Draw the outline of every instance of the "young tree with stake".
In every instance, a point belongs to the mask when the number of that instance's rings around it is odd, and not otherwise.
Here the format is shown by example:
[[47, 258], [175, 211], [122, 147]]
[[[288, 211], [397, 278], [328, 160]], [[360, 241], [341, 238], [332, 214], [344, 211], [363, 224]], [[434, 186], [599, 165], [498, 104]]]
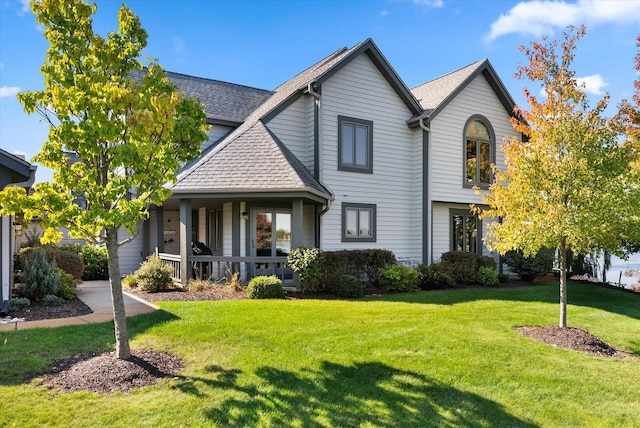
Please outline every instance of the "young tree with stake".
[[521, 47], [530, 64], [519, 67], [516, 76], [541, 83], [545, 94], [540, 99], [525, 89], [530, 110], [516, 109], [522, 120], [512, 119], [515, 129], [526, 137], [524, 142], [512, 138], [504, 144], [506, 170], [495, 170], [495, 181], [483, 199], [489, 208], [485, 210], [475, 207], [480, 216], [499, 218], [503, 221], [490, 224], [487, 242], [488, 247], [503, 253], [513, 249], [521, 249], [525, 255], [534, 255], [542, 247], [557, 248], [560, 272], [560, 327], [567, 327], [567, 252], [592, 253], [604, 250], [617, 254], [622, 252], [621, 239], [632, 223], [637, 220], [640, 207], [640, 194], [637, 184], [637, 175], [629, 167], [634, 160], [632, 149], [618, 142], [619, 128], [614, 121], [603, 116], [610, 97], [606, 96], [591, 109], [584, 89], [577, 81], [571, 68], [577, 41], [586, 34], [583, 26], [565, 33], [559, 47], [557, 41], [531, 44], [530, 48]]
[[[33, 195], [26, 195], [21, 188], [7, 188], [0, 195], [0, 204], [3, 213], [23, 212], [27, 221], [36, 216], [41, 217], [45, 231], [42, 242], [53, 242], [62, 238], [57, 227], [66, 226], [72, 236], [106, 246], [109, 268], [109, 278], [114, 314], [117, 358], [130, 358], [130, 353], [118, 259], [118, 248], [127, 241], [118, 241], [118, 229], [125, 228], [135, 237], [143, 220], [147, 218], [149, 204], [159, 205], [172, 193], [164, 185], [174, 180], [181, 165], [198, 155], [200, 143], [207, 138], [204, 111], [199, 101], [182, 97], [156, 61], [151, 61], [140, 82], [131, 78], [131, 73], [144, 69], [139, 59], [147, 41], [147, 34], [136, 15], [123, 4], [118, 14], [119, 29], [104, 38], [92, 31], [92, 16], [98, 7], [78, 0], [33, 0], [30, 7], [50, 44], [41, 71], [45, 78], [45, 89], [23, 92], [17, 96], [28, 114], [39, 113], [50, 126], [49, 137], [34, 160], [53, 170], [53, 182], [36, 184]], [[71, 202], [80, 194], [87, 200], [86, 210]], [[75, 153], [79, 161], [69, 165], [66, 151]]]

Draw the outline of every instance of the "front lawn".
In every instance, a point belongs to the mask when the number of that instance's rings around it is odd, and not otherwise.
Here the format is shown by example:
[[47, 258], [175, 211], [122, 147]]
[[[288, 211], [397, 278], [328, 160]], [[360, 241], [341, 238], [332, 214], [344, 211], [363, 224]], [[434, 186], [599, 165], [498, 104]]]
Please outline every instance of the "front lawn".
[[113, 338], [112, 323], [51, 329], [2, 332], [0, 345], [0, 426], [107, 426], [111, 427], [218, 426], [386, 427], [465, 426], [479, 427], [512, 426], [640, 426], [640, 296], [579, 284], [569, 285], [568, 325], [585, 329], [608, 343], [636, 354], [637, 360], [620, 360], [593, 356], [540, 343], [513, 330], [514, 326], [556, 324], [558, 319], [557, 284], [508, 289], [474, 289], [421, 292], [348, 301], [304, 300], [189, 302], [164, 302], [161, 311], [129, 319], [132, 348], [171, 352], [184, 360], [186, 367], [173, 378], [164, 379], [154, 386], [111, 396], [83, 392], [66, 394], [23, 382], [30, 373], [42, 373], [57, 358], [109, 349]]

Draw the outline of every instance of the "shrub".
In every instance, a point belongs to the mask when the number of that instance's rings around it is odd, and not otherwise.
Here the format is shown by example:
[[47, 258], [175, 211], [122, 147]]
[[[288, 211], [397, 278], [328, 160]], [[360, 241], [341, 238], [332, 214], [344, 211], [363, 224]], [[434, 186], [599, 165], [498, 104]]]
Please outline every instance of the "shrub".
[[334, 290], [340, 278], [347, 273], [348, 258], [346, 256], [345, 252], [325, 252], [325, 256], [321, 271], [320, 291], [324, 291], [325, 289]]
[[273, 275], [271, 276], [258, 276], [251, 279], [246, 289], [247, 296], [252, 299], [259, 299], [282, 298], [284, 297], [284, 291], [282, 287], [282, 283], [280, 279]]
[[206, 280], [200, 279], [190, 279], [187, 284], [187, 289], [190, 291], [205, 291], [210, 289], [214, 286], [213, 285], [212, 283]]
[[136, 288], [138, 287], [137, 280], [135, 273], [131, 273], [133, 274], [126, 275], [122, 280], [122, 285], [129, 288]]
[[394, 253], [388, 250], [374, 249], [366, 249], [364, 250], [344, 250], [333, 252], [332, 257], [345, 260], [342, 262], [337, 262], [334, 258], [333, 262], [338, 265], [346, 264], [346, 269], [338, 275], [331, 278], [333, 283], [341, 276], [346, 273], [354, 276], [371, 286], [380, 286], [380, 270], [385, 267], [396, 264], [396, 259]]
[[508, 274], [504, 274], [504, 273], [498, 275], [499, 283], [508, 283], [510, 280], [510, 278]]
[[31, 305], [31, 301], [28, 298], [24, 297], [21, 297], [17, 298], [13, 298], [9, 300], [8, 308], [9, 312], [16, 312], [20, 310], [28, 307]]
[[320, 291], [321, 277], [321, 271], [325, 256], [320, 249], [312, 247], [300, 247], [292, 250], [287, 257], [287, 266], [297, 274], [301, 283], [303, 291], [310, 292], [315, 292]]
[[418, 287], [424, 290], [451, 288], [456, 283], [448, 266], [442, 263], [433, 263], [427, 266], [422, 264], [418, 266], [418, 272], [420, 276]]
[[352, 275], [345, 274], [340, 277], [333, 286], [332, 290], [337, 296], [346, 298], [361, 297], [363, 294], [363, 288], [362, 283], [359, 279]]
[[55, 295], [47, 295], [43, 297], [42, 302], [45, 306], [57, 306], [61, 305], [64, 301], [64, 299], [59, 297]]
[[499, 284], [498, 274], [495, 269], [490, 267], [483, 266], [479, 268], [477, 278], [478, 283], [483, 286], [495, 286]]
[[49, 264], [46, 259], [45, 253], [40, 249], [34, 249], [26, 259], [24, 270], [22, 277], [23, 284], [20, 288], [21, 297], [26, 297], [33, 301], [41, 301], [44, 296], [51, 294], [56, 295], [61, 285], [59, 272], [56, 268], [55, 263]]
[[59, 269], [60, 275], [60, 288], [57, 294], [60, 297], [66, 300], [72, 300], [76, 295], [76, 291], [77, 287], [81, 282], [80, 280], [75, 278], [71, 275]]
[[66, 244], [59, 247], [81, 254], [84, 265], [84, 269], [81, 280], [105, 280], [109, 279], [108, 268], [108, 261], [105, 247], [99, 247], [88, 244]]
[[504, 256], [504, 260], [508, 266], [524, 280], [531, 280], [537, 277], [543, 276], [551, 272], [553, 268], [553, 264], [555, 256], [555, 250], [553, 249], [541, 248], [535, 256], [531, 257], [524, 257], [522, 251], [518, 250], [514, 250], [507, 252]]
[[79, 253], [70, 250], [65, 247], [46, 246], [44, 247], [23, 247], [17, 254], [17, 259], [15, 265], [16, 270], [24, 270], [26, 260], [34, 250], [43, 251], [48, 262], [51, 263], [55, 262], [56, 266], [74, 277], [74, 278], [81, 279], [84, 271], [84, 265], [82, 257]]
[[151, 255], [142, 263], [140, 267], [135, 273], [136, 283], [141, 290], [155, 292], [165, 290], [173, 284], [172, 276], [172, 271], [170, 267], [163, 264], [160, 258], [154, 255]]
[[396, 264], [381, 269], [380, 274], [381, 278], [380, 283], [385, 290], [395, 292], [405, 292], [414, 291], [417, 289], [418, 281], [418, 272], [415, 270], [400, 264]]
[[461, 251], [450, 251], [441, 255], [441, 262], [449, 267], [451, 273], [456, 283], [467, 284], [472, 284], [476, 283], [477, 277], [477, 260], [478, 256], [474, 253]]
[[476, 261], [476, 265], [478, 270], [478, 272], [480, 268], [485, 267], [490, 268], [494, 270], [497, 270], [497, 266], [496, 261], [492, 257], [486, 256], [477, 256]]

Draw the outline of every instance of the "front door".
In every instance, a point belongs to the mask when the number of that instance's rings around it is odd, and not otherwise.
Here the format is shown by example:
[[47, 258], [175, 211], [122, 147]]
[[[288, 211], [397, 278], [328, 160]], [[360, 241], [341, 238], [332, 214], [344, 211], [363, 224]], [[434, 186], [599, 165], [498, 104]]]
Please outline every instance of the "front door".
[[[252, 216], [253, 223], [251, 244], [252, 242], [252, 254], [257, 257], [287, 257], [291, 249], [291, 212], [286, 210], [264, 209], [254, 209]], [[256, 263], [254, 275], [276, 275], [282, 279], [292, 278], [292, 272], [284, 267], [284, 263], [280, 262], [274, 264], [270, 262]]]

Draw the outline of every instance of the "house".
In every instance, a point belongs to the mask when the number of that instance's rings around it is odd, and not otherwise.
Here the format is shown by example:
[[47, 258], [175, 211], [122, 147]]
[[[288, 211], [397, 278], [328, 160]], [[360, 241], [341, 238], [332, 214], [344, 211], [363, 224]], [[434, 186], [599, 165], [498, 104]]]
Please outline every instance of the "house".
[[[135, 267], [143, 255], [157, 251], [166, 262], [174, 265], [176, 275], [184, 284], [194, 272], [219, 275], [230, 265], [244, 277], [271, 272], [288, 279], [284, 263], [288, 251], [299, 246], [315, 246], [325, 250], [376, 248], [392, 250], [399, 260], [413, 264], [435, 262], [445, 251], [462, 250], [491, 255], [481, 241], [487, 227], [469, 211], [469, 205], [482, 203], [473, 186], [488, 187], [492, 179], [490, 164], [505, 166], [498, 139], [516, 134], [509, 121], [515, 104], [488, 60], [482, 60], [409, 90], [371, 38], [349, 48], [340, 49], [271, 91], [172, 73], [167, 74], [187, 96], [199, 98], [204, 104], [211, 130], [200, 157], [183, 168], [174, 184], [169, 185], [174, 194], [161, 206], [153, 209], [140, 237], [121, 253], [121, 261]], [[192, 255], [192, 241], [202, 242], [211, 249], [211, 255]]]
[[[15, 248], [15, 236], [13, 216], [0, 216], [0, 279], [1, 283], [0, 292], [0, 313], [4, 315], [8, 312], [8, 301], [10, 300], [13, 281], [13, 259]], [[10, 186], [15, 186], [22, 187], [28, 190], [35, 180], [36, 167], [27, 162], [23, 159], [0, 149], [0, 191]]]

